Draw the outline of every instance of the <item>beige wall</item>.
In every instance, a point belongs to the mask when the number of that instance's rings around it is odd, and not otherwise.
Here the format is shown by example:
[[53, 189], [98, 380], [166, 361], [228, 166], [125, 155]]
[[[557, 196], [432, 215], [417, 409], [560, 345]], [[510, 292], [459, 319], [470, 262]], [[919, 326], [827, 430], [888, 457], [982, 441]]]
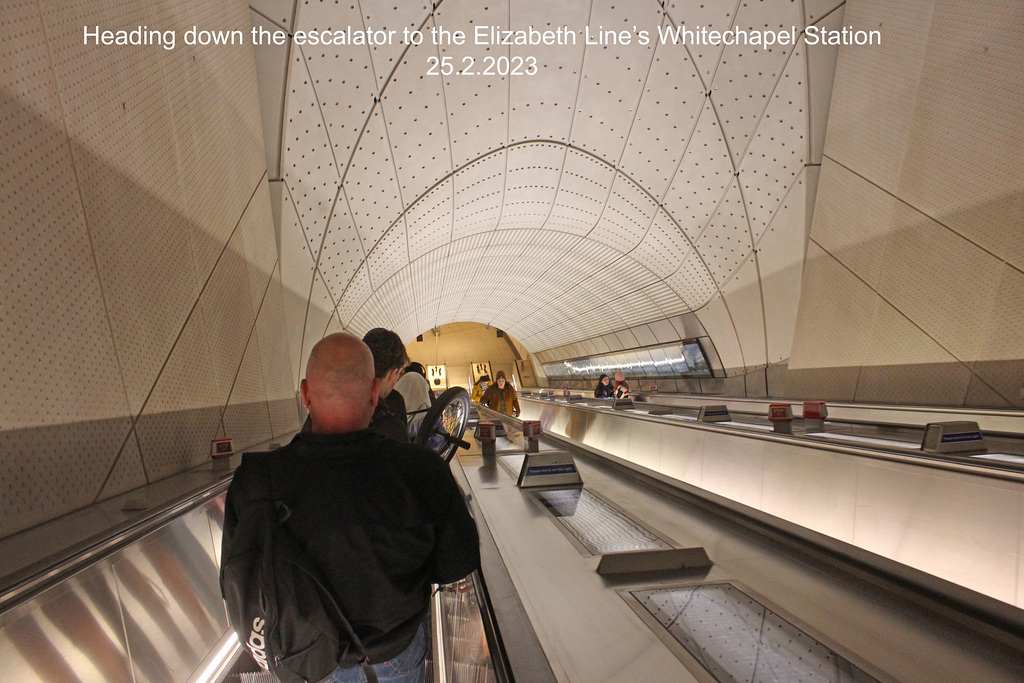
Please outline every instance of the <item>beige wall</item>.
[[114, 4], [98, 0], [69, 3], [47, 0], [37, 3], [5, 3], [0, 23], [0, 161], [3, 177], [0, 206], [4, 258], [0, 267], [0, 316], [4, 330], [0, 366], [0, 537], [209, 461], [210, 439], [228, 433], [239, 449], [284, 433], [298, 426], [290, 355], [283, 331], [284, 308], [251, 48], [141, 48], [81, 45], [83, 24], [111, 27], [157, 26], [182, 33], [201, 16], [208, 24], [248, 29], [249, 15], [245, 2], [195, 1], [183, 13], [173, 1]]
[[[440, 326], [440, 334], [436, 335], [430, 330], [423, 332], [423, 342], [412, 341], [406, 347], [411, 360], [421, 363], [425, 366], [445, 364], [449, 386], [471, 387], [471, 363], [490, 361], [492, 373], [503, 370], [510, 382], [514, 372], [516, 384], [522, 387], [523, 381], [516, 367], [515, 356], [505, 339], [496, 337], [496, 328], [487, 328], [484, 324], [464, 322]], [[523, 358], [527, 357], [521, 346], [517, 346]]]
[[839, 57], [822, 168], [787, 383], [787, 394], [793, 397], [974, 406], [1024, 407], [1024, 192], [1024, 5], [1014, 0], [967, 4], [935, 1], [893, 3], [882, 0], [851, 0], [846, 7], [846, 24], [883, 27], [885, 40], [879, 48], [843, 48]]

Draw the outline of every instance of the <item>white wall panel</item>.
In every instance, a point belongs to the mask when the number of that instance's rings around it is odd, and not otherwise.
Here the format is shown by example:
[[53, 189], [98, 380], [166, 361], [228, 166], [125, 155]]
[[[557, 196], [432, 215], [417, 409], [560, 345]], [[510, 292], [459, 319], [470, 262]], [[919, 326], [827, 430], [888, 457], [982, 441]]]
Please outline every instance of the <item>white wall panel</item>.
[[760, 278], [755, 261], [752, 257], [743, 263], [734, 276], [722, 289], [722, 294], [729, 308], [742, 349], [744, 362], [747, 367], [760, 366], [767, 364], [765, 328]]
[[297, 427], [299, 419], [297, 409], [296, 394], [300, 377], [305, 375], [304, 368], [299, 369], [297, 360], [293, 362], [293, 353], [290, 348], [290, 337], [283, 328], [287, 319], [279, 268], [274, 274], [258, 316], [255, 332], [260, 348], [260, 355], [263, 362], [263, 374], [273, 435], [280, 436]]
[[802, 124], [807, 115], [807, 80], [805, 52], [806, 48], [801, 42], [794, 50], [772, 94], [759, 124], [751, 135], [746, 153], [741, 162], [739, 179], [745, 200], [753, 238], [755, 243], [764, 231], [790, 187], [795, 183], [807, 160], [808, 141], [806, 128]]
[[695, 241], [695, 247], [702, 256], [717, 284], [721, 286], [733, 275], [753, 249], [743, 198], [738, 185], [734, 182], [729, 188], [717, 210], [704, 232]]
[[[505, 144], [508, 131], [509, 81], [515, 79], [500, 75], [452, 75], [444, 78], [444, 96], [447, 106], [447, 120], [450, 125], [452, 158], [456, 167]], [[463, 1], [443, 3], [436, 9], [430, 26], [507, 26], [509, 17], [509, 4], [503, 2], [483, 4]], [[434, 53], [439, 57], [451, 57], [453, 66], [460, 72], [479, 73], [491, 66], [485, 58], [509, 57], [509, 46], [477, 46], [470, 34], [463, 46], [443, 46]], [[490, 114], [484, 118], [478, 114], [482, 111]]]
[[731, 374], [735, 374], [735, 369], [744, 367], [743, 358], [735, 329], [724, 301], [720, 295], [715, 297], [706, 305], [694, 313], [713, 341], [724, 368]]
[[659, 320], [648, 324], [656, 339], [656, 343], [666, 343], [674, 341], [678, 339], [678, 335], [668, 320]]
[[706, 101], [688, 145], [681, 165], [662, 202], [691, 240], [695, 240], [709, 223], [721, 198], [729, 187], [734, 177], [734, 172], [715, 113], [710, 103]]
[[272, 21], [286, 29], [290, 29], [292, 25], [293, 11], [296, 3], [292, 0], [249, 0], [249, 5], [253, 10], [257, 10]]
[[452, 180], [448, 179], [427, 193], [406, 212], [405, 220], [408, 227], [410, 258], [414, 260], [426, 253], [449, 244], [451, 240], [453, 227], [452, 215], [453, 189]]
[[[0, 466], [5, 474], [0, 479], [0, 491], [4, 504], [0, 510], [0, 535], [7, 536], [94, 502], [114, 462], [114, 457], [127, 434], [130, 422], [126, 417], [80, 423], [55, 424], [44, 431], [40, 429], [5, 429], [0, 432]], [[69, 450], [69, 444], [74, 444], [74, 451]]]
[[895, 3], [878, 0], [866, 0], [846, 6], [844, 23], [852, 26], [881, 25], [885, 27], [883, 43], [868, 49], [841, 50], [838, 60], [826, 141], [826, 154], [843, 162], [847, 167], [888, 191], [894, 192], [898, 185], [912, 112], [907, 103], [916, 94], [923, 65], [934, 2], [930, 0], [911, 0]]
[[644, 237], [632, 252], [632, 256], [643, 263], [648, 268], [659, 277], [665, 277], [675, 272], [681, 264], [683, 259], [690, 249], [690, 245], [680, 230], [672, 221], [666, 212], [659, 210]]
[[894, 219], [897, 199], [826, 157], [822, 164], [820, 184], [825, 186], [842, 185], [843, 192], [823, 192], [815, 205], [815, 213], [811, 236], [818, 244], [872, 287], [877, 287], [891, 238], [890, 234]]
[[683, 45], [659, 44], [656, 32], [650, 27], [655, 44], [655, 56], [645, 83], [635, 122], [632, 128], [620, 165], [622, 170], [658, 198], [663, 197], [674, 175], [704, 102], [705, 92], [699, 76]]
[[293, 205], [286, 194], [281, 209], [282, 214], [280, 224], [281, 235], [280, 274], [284, 313], [284, 325], [291, 356], [293, 372], [300, 373], [307, 303], [310, 296], [314, 267], [314, 257], [307, 246], [303, 232]]
[[[98, 502], [146, 485], [147, 481], [135, 433], [131, 433], [123, 443], [122, 451], [117, 456], [96, 498]], [[78, 487], [78, 482], [73, 482], [74, 486]]]
[[253, 311], [258, 311], [278, 261], [278, 256], [269, 190], [269, 185], [264, 178], [259, 184], [245, 212], [240, 219], [237, 230], [242, 241], [243, 255], [247, 268]]
[[153, 135], [153, 131], [172, 131], [173, 122], [164, 84], [160, 51], [82, 45], [82, 26], [89, 22], [107, 25], [145, 25], [157, 19], [150, 7], [110, 6], [96, 2], [66, 6], [52, 2], [41, 7], [85, 210], [131, 409], [138, 411], [197, 295], [193, 255], [177, 165], [177, 153], [173, 135]]
[[[724, 2], [710, 3], [692, 3], [679, 0], [671, 0], [666, 3], [666, 12], [676, 26], [684, 24], [690, 27], [703, 26], [710, 30], [724, 31], [733, 25], [739, 3]], [[709, 40], [708, 44], [695, 46], [691, 51], [691, 55], [705, 84], [710, 84], [717, 68], [724, 44], [712, 44]]]
[[[370, 56], [370, 49], [364, 46], [351, 46], [325, 52], [320, 46], [303, 47], [306, 63], [324, 120], [333, 155], [343, 172], [361, 132], [363, 123], [371, 109], [379, 89], [374, 77]], [[364, 23], [359, 11], [360, 3], [342, 3], [312, 2], [298, 3], [297, 18], [298, 30], [342, 30], [349, 27], [359, 31]]]
[[[577, 40], [575, 44], [513, 48], [511, 55], [535, 55], [540, 65], [546, 65], [544, 78], [514, 78], [509, 81], [509, 92], [512, 106], [509, 112], [508, 131], [510, 142], [537, 139], [568, 140], [573, 120], [585, 50], [582, 40]], [[523, 31], [530, 25], [547, 28], [566, 25], [576, 29], [589, 17], [592, 3], [582, 0], [571, 0], [555, 3], [544, 0], [509, 0], [509, 27]]]
[[206, 280], [267, 166], [262, 136], [253, 52], [249, 45], [220, 46], [216, 49], [187, 45], [182, 38], [190, 28], [248, 27], [250, 16], [243, 2], [226, 3], [215, 0], [196, 0], [188, 3], [164, 3], [152, 25], [177, 31], [179, 38], [174, 50], [152, 50], [162, 57], [163, 84], [170, 108], [185, 210], [192, 239], [199, 287]]
[[844, 0], [804, 0], [803, 4], [805, 16], [805, 23], [810, 24], [815, 23], [844, 5]]
[[[933, 15], [916, 102], [909, 123], [904, 170], [899, 179], [898, 193], [902, 199], [980, 246], [1007, 259], [1019, 269], [1024, 269], [1024, 138], [1024, 126], [1020, 103], [1024, 101], [1024, 6], [1013, 0], [987, 2], [983, 11], [950, 3], [940, 3]], [[970, 103], [970, 125], [983, 134], [936, 134], [936, 131], [958, 131], [963, 127], [965, 102]]]
[[[280, 176], [281, 131], [284, 123], [280, 114], [284, 107], [285, 90], [287, 71], [289, 64], [288, 55], [289, 45], [254, 45], [252, 49], [256, 65], [256, 76], [260, 106], [260, 117], [263, 127], [263, 142], [269, 176], [277, 180]], [[272, 33], [280, 29], [280, 25], [267, 20], [264, 16], [251, 9], [250, 16], [252, 27]], [[291, 7], [284, 11], [289, 14], [290, 19]], [[249, 7], [254, 7], [256, 3], [251, 3]]]
[[652, 223], [658, 208], [649, 196], [622, 175], [617, 175], [600, 220], [588, 237], [613, 247], [624, 253], [629, 252], [640, 243]]
[[[861, 401], [913, 403], [918, 396], [925, 396], [939, 405], [963, 405], [971, 375], [969, 367], [961, 363], [898, 310], [878, 297], [874, 305], [872, 326], [866, 336], [865, 358], [857, 387], [856, 399]], [[886, 340], [883, 345], [875, 340]]]
[[231, 393], [223, 414], [223, 420], [225, 435], [234, 439], [233, 446], [237, 452], [270, 439], [273, 434], [267, 400], [267, 393], [263, 377], [263, 363], [257, 338], [255, 334], [250, 340], [237, 371]]
[[368, 252], [384, 234], [404, 209], [398, 194], [399, 190], [383, 117], [378, 107], [372, 114], [350, 165], [346, 171], [344, 186], [353, 220], [359, 231], [363, 247]]
[[566, 154], [559, 182], [557, 199], [546, 224], [546, 228], [561, 230], [573, 234], [586, 235], [592, 231], [598, 223], [605, 205], [608, 200], [610, 188], [615, 181], [616, 173], [613, 167], [588, 154], [569, 149]]
[[[1024, 308], [1019, 303], [1024, 300], [1024, 274], [1005, 263], [1000, 270], [1000, 278], [990, 319], [982, 323], [986, 332], [980, 349], [979, 360], [974, 364], [975, 380], [980, 379], [998, 393], [1000, 397], [1018, 408], [1024, 406], [1024, 400], [1019, 389], [1024, 377], [1024, 361], [1020, 357], [1021, 340], [1024, 336]], [[987, 405], [983, 402], [971, 405]]]
[[[0, 164], [6, 170], [0, 195], [0, 242], [4, 256], [0, 270], [0, 314], [4, 321], [3, 346], [0, 350], [0, 375], [4, 398], [0, 403], [0, 422], [5, 430], [127, 416], [129, 410], [81, 203], [76, 185], [73, 162], [61, 119], [61, 107], [56, 84], [47, 59], [43, 27], [34, 3], [5, 9], [0, 36], [0, 59], [5, 96], [0, 103]], [[122, 438], [128, 423], [124, 421], [111, 439]]]
[[[868, 1], [845, 6], [844, 23], [885, 26], [883, 45], [840, 50], [812, 237], [836, 259], [852, 270], [879, 298], [870, 304], [874, 321], [862, 345], [873, 352], [864, 356], [856, 391], [857, 399], [1000, 406], [1018, 403], [1021, 354], [987, 345], [994, 335], [990, 320], [1007, 320], [999, 329], [1022, 329], [1017, 305], [1008, 304], [1004, 267], [1020, 266], [1018, 228], [1024, 221], [1024, 170], [1019, 120], [1020, 78], [1010, 78], [1024, 67], [1020, 28], [1024, 25], [1024, 11], [1015, 3], [994, 1], [977, 12], [944, 2], [881, 3]], [[825, 355], [815, 362], [818, 372], [834, 375], [845, 359]], [[846, 311], [860, 308], [864, 285], [855, 286], [856, 295], [834, 303]], [[804, 331], [802, 311], [795, 337], [812, 339], [825, 328]], [[805, 364], [794, 347], [789, 380]], [[800, 341], [801, 355], [811, 348]], [[830, 345], [818, 343], [813, 354]]]
[[760, 285], [764, 300], [765, 326], [769, 363], [776, 363], [790, 357], [800, 300], [806, 243], [803, 236], [808, 220], [806, 213], [806, 188], [803, 182], [804, 172], [783, 200], [767, 229], [758, 243], [756, 256], [758, 264]]
[[201, 308], [197, 307], [182, 331], [135, 426], [148, 481], [156, 481], [209, 460], [210, 440], [219, 434], [222, 408], [226, 400], [210, 357], [207, 327]]
[[492, 230], [496, 226], [501, 213], [505, 182], [505, 151], [490, 155], [464, 168], [454, 176], [455, 189], [455, 216], [453, 220], [455, 228], [452, 238], [453, 243], [465, 237]]
[[[850, 272], [812, 242], [809, 246], [803, 276], [802, 291], [789, 368], [791, 372], [798, 369], [828, 368], [834, 370], [840, 367], [834, 359], [846, 359], [844, 366], [858, 368], [867, 357], [868, 333], [872, 324], [876, 295]], [[852, 400], [856, 375], [843, 394]], [[790, 386], [787, 380], [787, 394], [792, 395]]]
[[[636, 109], [654, 51], [654, 44], [642, 45], [634, 37], [628, 45], [620, 44], [613, 48], [607, 45], [587, 46], [585, 54], [571, 138], [573, 144], [596, 154], [611, 163], [617, 164], [622, 154], [636, 115]], [[657, 3], [623, 4], [592, 3], [589, 26], [592, 34], [600, 30], [618, 29], [631, 30], [633, 26], [652, 30], [661, 23], [662, 9]]]
[[[318, 254], [338, 192], [340, 174], [317, 96], [314, 80], [306, 67], [307, 55], [300, 46], [293, 46], [290, 53], [288, 87], [282, 136], [281, 163], [281, 176], [287, 185], [307, 239], [314, 254]], [[309, 173], [307, 163], [318, 169], [318, 174]], [[307, 48], [312, 56], [316, 48]]]
[[349, 204], [346, 194], [343, 190], [334, 206], [319, 263], [319, 270], [335, 300], [339, 299], [365, 259], [365, 250], [348, 208]]
[[664, 282], [659, 281], [643, 289], [643, 293], [657, 306], [660, 315], [666, 318], [670, 316], [689, 311], [690, 307]]
[[681, 263], [678, 270], [664, 280], [687, 304], [692, 309], [698, 309], [711, 299], [717, 293], [717, 285], [696, 250], [690, 250]]
[[[82, 45], [82, 26], [158, 26], [167, 30], [208, 23], [247, 30], [250, 16], [245, 4], [195, 1], [187, 7], [138, 3], [116, 5], [89, 1], [5, 6], [0, 34], [0, 86], [9, 95], [1, 106], [5, 193], [0, 193], [4, 248], [11, 257], [0, 272], [6, 295], [0, 298], [5, 323], [12, 329], [1, 352], [0, 383], [34, 422], [25, 425], [6, 400], [0, 409], [0, 451], [23, 459], [16, 476], [4, 462], [2, 536], [207, 462], [210, 438], [221, 432], [221, 417], [278, 257], [267, 189], [261, 182], [265, 167], [253, 56], [247, 48], [200, 49], [181, 45], [175, 50]], [[281, 289], [277, 284], [270, 347], [288, 375], [284, 390], [292, 394]], [[244, 383], [263, 383], [264, 362], [254, 339]], [[297, 251], [306, 241], [295, 224]], [[266, 390], [258, 391], [266, 414]]]
[[[781, 76], [794, 46], [776, 45], [768, 47], [745, 45], [726, 45], [711, 88], [711, 97], [717, 111], [734, 164], [738, 168], [776, 83]], [[798, 3], [750, 2], [737, 4], [735, 27], [746, 31], [761, 30], [787, 31], [802, 24], [801, 8]], [[806, 116], [795, 106], [790, 105], [785, 109], [786, 115], [776, 114], [787, 118], [793, 117], [803, 125]]]
[[[822, 163], [830, 107], [839, 51], [839, 46], [819, 45], [808, 46], [805, 41], [804, 46], [806, 51], [808, 84], [807, 89], [807, 98], [809, 110], [809, 162], [817, 164]], [[808, 17], [807, 23], [831, 31], [842, 31], [844, 12], [846, 4], [844, 0], [815, 0], [804, 3], [805, 13]]]
[[890, 245], [878, 289], [882, 296], [946, 349], [958, 358], [974, 360], [986, 337], [985, 322], [990, 319], [998, 290], [1002, 263], [998, 258], [973, 246], [955, 234], [900, 202], [896, 207]]
[[395, 40], [385, 44], [371, 46], [370, 50], [378, 85], [378, 93], [383, 86], [388, 77], [396, 67], [405, 46], [400, 39], [405, 28], [418, 29], [430, 13], [432, 7], [429, 3], [414, 0], [409, 2], [397, 3], [387, 0], [360, 0], [358, 7], [362, 10], [365, 27], [376, 30], [395, 31]]
[[505, 200], [500, 227], [505, 229], [541, 227], [549, 214], [556, 192], [566, 150], [562, 145], [539, 143], [514, 147], [507, 151], [508, 158], [506, 176]]
[[387, 134], [400, 185], [400, 196], [407, 206], [453, 168], [442, 76], [428, 70], [427, 58], [439, 56], [437, 49], [427, 38], [421, 45], [410, 47], [383, 94], [380, 110], [387, 122]]

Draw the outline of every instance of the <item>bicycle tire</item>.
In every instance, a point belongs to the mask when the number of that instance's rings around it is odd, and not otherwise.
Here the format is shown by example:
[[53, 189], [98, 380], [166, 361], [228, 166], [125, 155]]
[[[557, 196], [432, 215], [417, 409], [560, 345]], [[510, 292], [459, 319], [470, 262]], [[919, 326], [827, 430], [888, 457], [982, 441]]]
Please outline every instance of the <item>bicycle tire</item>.
[[446, 462], [450, 461], [459, 447], [469, 447], [462, 439], [469, 418], [470, 408], [470, 397], [467, 391], [460, 387], [452, 387], [441, 394], [427, 411], [413, 442], [431, 449]]

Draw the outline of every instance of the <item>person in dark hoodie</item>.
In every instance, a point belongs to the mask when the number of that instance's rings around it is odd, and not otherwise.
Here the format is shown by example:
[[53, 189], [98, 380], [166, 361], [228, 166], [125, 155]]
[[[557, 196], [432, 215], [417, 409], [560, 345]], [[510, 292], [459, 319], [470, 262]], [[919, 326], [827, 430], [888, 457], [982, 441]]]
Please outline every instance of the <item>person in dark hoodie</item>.
[[594, 391], [594, 398], [614, 398], [614, 390], [610, 383], [610, 380], [607, 374], [601, 374]]
[[496, 374], [494, 384], [482, 395], [481, 404], [499, 412], [517, 417], [520, 413], [520, 408], [514, 388], [507, 382], [504, 371], [499, 370]]
[[[430, 637], [428, 623], [432, 584], [455, 583], [480, 566], [477, 529], [449, 466], [428, 449], [409, 443], [399, 444], [368, 429], [377, 404], [381, 383], [370, 348], [352, 334], [338, 333], [327, 336], [313, 347], [300, 387], [303, 402], [313, 417], [311, 431], [298, 434], [288, 445], [268, 453], [246, 453], [227, 491], [221, 556], [228, 566], [258, 551], [267, 530], [253, 527], [266, 518], [257, 513], [266, 500], [258, 498], [261, 480], [275, 501], [280, 501], [290, 514], [282, 521], [320, 571], [329, 592], [365, 647], [378, 681], [422, 682]], [[334, 683], [365, 680], [362, 668], [338, 668], [323, 681]], [[244, 642], [251, 625], [231, 623]], [[222, 595], [238, 588], [221, 574]]]

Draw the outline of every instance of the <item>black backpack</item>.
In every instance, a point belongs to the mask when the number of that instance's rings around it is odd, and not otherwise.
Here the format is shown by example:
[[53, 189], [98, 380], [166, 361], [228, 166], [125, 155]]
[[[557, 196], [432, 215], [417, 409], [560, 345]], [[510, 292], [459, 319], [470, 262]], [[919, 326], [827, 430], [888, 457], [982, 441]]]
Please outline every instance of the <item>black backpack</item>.
[[239, 520], [231, 546], [239, 550], [229, 555], [227, 545], [222, 561], [220, 580], [229, 620], [240, 641], [261, 668], [271, 671], [284, 683], [314, 683], [326, 677], [339, 666], [361, 666], [369, 683], [377, 683], [365, 649], [321, 577], [319, 570], [284, 524], [291, 512], [286, 504], [272, 499], [268, 471], [264, 477], [257, 476], [251, 501], [259, 503], [258, 512], [248, 519]]

